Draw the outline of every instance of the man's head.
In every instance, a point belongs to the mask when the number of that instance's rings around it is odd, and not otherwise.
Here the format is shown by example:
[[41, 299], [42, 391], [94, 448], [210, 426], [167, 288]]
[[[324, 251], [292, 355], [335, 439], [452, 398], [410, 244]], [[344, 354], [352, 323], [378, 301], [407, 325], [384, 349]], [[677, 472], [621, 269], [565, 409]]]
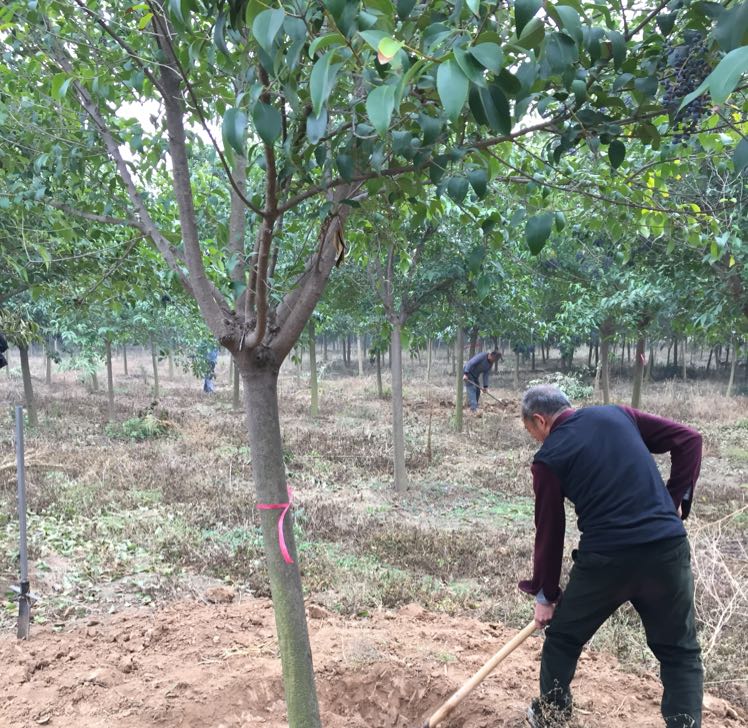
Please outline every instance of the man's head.
[[503, 358], [501, 353], [497, 350], [492, 351], [487, 354], [489, 361], [492, 363], [498, 360], [502, 360]]
[[554, 386], [550, 385], [540, 385], [529, 388], [524, 394], [521, 405], [523, 424], [530, 435], [539, 442], [543, 442], [550, 432], [551, 427], [557, 416], [563, 411], [571, 407], [571, 403], [564, 393]]

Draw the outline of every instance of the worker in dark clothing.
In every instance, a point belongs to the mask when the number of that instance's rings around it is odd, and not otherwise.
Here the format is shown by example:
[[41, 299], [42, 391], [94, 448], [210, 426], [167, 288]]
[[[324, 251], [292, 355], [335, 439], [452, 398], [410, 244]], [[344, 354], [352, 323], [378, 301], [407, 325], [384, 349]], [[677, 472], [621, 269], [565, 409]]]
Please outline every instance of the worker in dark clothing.
[[[488, 388], [489, 375], [494, 362], [502, 359], [502, 355], [497, 349], [488, 353], [482, 352], [475, 355], [464, 365], [463, 372], [463, 379], [466, 383], [466, 386], [470, 410], [475, 413], [477, 410], [481, 391], [485, 392]], [[480, 378], [482, 374], [483, 380], [483, 386], [480, 385]]]
[[[542, 443], [532, 463], [536, 529], [532, 580], [520, 582], [520, 590], [536, 596], [535, 619], [538, 628], [546, 627], [540, 671], [540, 697], [532, 702], [527, 717], [532, 728], [563, 725], [571, 716], [572, 706], [570, 686], [582, 648], [622, 603], [630, 602], [642, 618], [648, 645], [660, 663], [663, 688], [661, 711], [667, 728], [701, 728], [703, 670], [695, 626], [693, 580], [688, 539], [682, 522], [690, 513], [701, 462], [702, 435], [687, 426], [624, 406], [594, 406], [575, 411], [562, 391], [546, 384], [528, 389], [522, 400], [522, 421], [532, 437]], [[573, 565], [563, 597], [559, 585], [565, 531], [564, 498], [574, 503], [581, 538], [577, 549], [572, 552]], [[666, 486], [651, 453], [671, 453], [671, 472]]]

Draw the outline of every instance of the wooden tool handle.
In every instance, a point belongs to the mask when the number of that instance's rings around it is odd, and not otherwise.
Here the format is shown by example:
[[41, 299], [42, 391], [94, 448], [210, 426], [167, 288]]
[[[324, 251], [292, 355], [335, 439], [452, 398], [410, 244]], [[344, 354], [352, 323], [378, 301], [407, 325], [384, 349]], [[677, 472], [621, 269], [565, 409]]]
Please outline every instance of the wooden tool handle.
[[441, 706], [424, 724], [422, 728], [434, 728], [451, 714], [451, 713], [467, 695], [485, 679], [497, 666], [535, 631], [536, 627], [534, 619], [496, 653]]

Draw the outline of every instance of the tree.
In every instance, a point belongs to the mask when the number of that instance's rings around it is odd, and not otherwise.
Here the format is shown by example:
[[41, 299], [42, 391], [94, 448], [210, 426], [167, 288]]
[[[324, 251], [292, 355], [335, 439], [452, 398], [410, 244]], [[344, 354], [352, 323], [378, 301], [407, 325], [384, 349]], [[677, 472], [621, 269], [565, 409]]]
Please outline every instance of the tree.
[[[270, 8], [259, 2], [147, 2], [124, 10], [103, 0], [75, 0], [76, 12], [48, 0], [30, 4], [14, 0], [2, 11], [14, 31], [3, 39], [6, 63], [1, 82], [15, 94], [32, 93], [59, 112], [80, 145], [102, 158], [75, 165], [61, 148], [62, 170], [48, 170], [37, 203], [54, 195], [79, 212], [129, 225], [148, 237], [197, 304], [212, 333], [232, 354], [243, 379], [256, 492], [260, 503], [280, 503], [287, 497], [275, 390], [279, 367], [300, 336], [332, 270], [345, 254], [345, 227], [359, 197], [381, 195], [393, 200], [421, 196], [426, 179], [458, 201], [471, 185], [482, 190], [499, 171], [485, 151], [546, 130], [555, 141], [548, 148], [555, 163], [578, 144], [606, 144], [611, 165], [619, 166], [625, 153], [624, 129], [651, 143], [648, 120], [665, 111], [657, 100], [658, 70], [653, 58], [674, 26], [694, 23], [707, 30], [716, 12], [707, 17], [697, 3], [663, 12], [665, 4], [633, 10], [596, 3], [579, 6], [548, 4], [540, 17], [540, 0], [517, 1], [513, 16], [486, 2], [451, 3], [329, 0], [323, 3], [295, 0]], [[281, 559], [277, 545], [276, 512], [262, 512], [262, 525], [282, 656], [289, 723], [293, 728], [320, 725], [298, 567]], [[238, 237], [213, 249], [201, 226], [193, 186], [199, 128], [212, 142], [216, 115], [221, 118], [225, 149], [217, 149], [226, 180], [253, 216], [256, 237], [249, 251]], [[305, 216], [318, 222], [303, 265], [284, 260], [286, 228]], [[161, 161], [167, 147], [177, 210], [156, 207], [147, 190], [165, 171]], [[104, 210], [82, 210], [77, 182], [90, 189], [93, 179], [110, 192]], [[547, 238], [547, 211], [528, 217], [526, 232], [530, 248], [537, 253]], [[165, 110], [150, 129], [127, 113], [125, 104], [147, 105], [156, 98]], [[733, 89], [740, 77], [717, 66], [715, 80]], [[245, 193], [237, 166], [246, 165], [248, 186]], [[285, 534], [295, 561], [291, 518]], [[124, 157], [124, 144], [133, 149], [134, 163]], [[217, 257], [225, 260], [222, 270], [209, 264]], [[36, 148], [48, 138], [27, 140]], [[278, 280], [283, 261], [288, 278]], [[540, 120], [528, 125], [528, 111]]]

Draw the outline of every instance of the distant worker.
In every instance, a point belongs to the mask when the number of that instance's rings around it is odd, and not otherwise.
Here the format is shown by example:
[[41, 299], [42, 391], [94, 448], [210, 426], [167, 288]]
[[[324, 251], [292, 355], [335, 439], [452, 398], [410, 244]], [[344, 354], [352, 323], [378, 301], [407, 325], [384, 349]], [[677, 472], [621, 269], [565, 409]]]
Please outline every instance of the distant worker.
[[206, 368], [203, 386], [203, 393], [211, 393], [215, 392], [215, 382], [216, 374], [215, 372], [219, 353], [217, 348], [211, 348], [206, 355]]
[[[540, 385], [527, 390], [522, 401], [523, 426], [541, 445], [532, 462], [536, 530], [532, 579], [518, 584], [521, 590], [535, 596], [535, 621], [538, 628], [546, 627], [540, 667], [540, 697], [532, 701], [527, 717], [532, 728], [565, 726], [572, 714], [571, 684], [582, 649], [607, 619], [623, 604], [630, 602], [642, 620], [648, 645], [659, 662], [663, 693], [660, 709], [667, 728], [701, 728], [703, 671], [695, 624], [694, 591], [689, 544], [683, 522], [689, 514], [700, 469], [702, 449], [702, 436], [690, 427], [625, 406], [604, 405], [573, 410], [567, 397], [556, 386]], [[573, 565], [563, 596], [559, 586], [565, 534], [564, 498], [573, 502], [581, 535], [578, 548], [572, 552]], [[666, 486], [651, 453], [670, 452], [671, 474]]]
[[[497, 349], [490, 352], [482, 352], [475, 355], [464, 365], [463, 372], [463, 379], [466, 383], [469, 406], [471, 411], [476, 414], [481, 391], [485, 392], [488, 388], [489, 375], [494, 362], [503, 358], [501, 354]], [[483, 385], [481, 386], [479, 381], [481, 374], [483, 377]]]

